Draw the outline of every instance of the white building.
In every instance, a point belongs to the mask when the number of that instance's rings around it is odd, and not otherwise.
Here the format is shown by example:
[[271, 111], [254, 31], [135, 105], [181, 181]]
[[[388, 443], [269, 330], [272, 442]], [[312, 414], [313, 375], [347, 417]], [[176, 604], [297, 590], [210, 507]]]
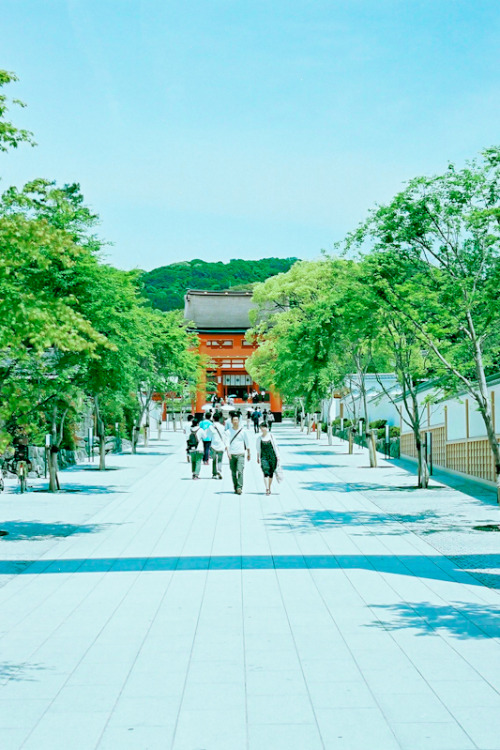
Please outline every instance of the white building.
[[394, 373], [388, 373], [374, 374], [370, 373], [365, 375], [365, 381], [367, 408], [368, 414], [365, 414], [364, 402], [359, 377], [355, 374], [350, 375], [345, 383], [348, 391], [340, 400], [339, 416], [354, 421], [364, 418], [368, 423], [378, 420], [385, 419], [390, 426], [399, 426], [400, 418], [398, 409], [392, 402], [390, 396], [395, 399], [401, 392], [401, 388]]

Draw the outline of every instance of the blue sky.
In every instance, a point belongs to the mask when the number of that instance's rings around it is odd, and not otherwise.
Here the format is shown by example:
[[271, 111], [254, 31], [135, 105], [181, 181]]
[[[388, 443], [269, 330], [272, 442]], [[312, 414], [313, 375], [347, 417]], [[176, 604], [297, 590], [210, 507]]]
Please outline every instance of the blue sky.
[[12, 116], [16, 123], [32, 129], [39, 145], [0, 156], [0, 172], [3, 187], [40, 176], [81, 185], [87, 201], [101, 216], [100, 235], [114, 244], [108, 250], [109, 260], [121, 268], [148, 268], [195, 258], [218, 260], [280, 256], [316, 257], [322, 249], [328, 250], [363, 218], [370, 206], [388, 200], [409, 177], [443, 170], [449, 160], [461, 163], [487, 146], [500, 143], [500, 3], [496, 0], [309, 0], [176, 0], [3, 0], [0, 67], [16, 72], [21, 81], [9, 90], [29, 105]]

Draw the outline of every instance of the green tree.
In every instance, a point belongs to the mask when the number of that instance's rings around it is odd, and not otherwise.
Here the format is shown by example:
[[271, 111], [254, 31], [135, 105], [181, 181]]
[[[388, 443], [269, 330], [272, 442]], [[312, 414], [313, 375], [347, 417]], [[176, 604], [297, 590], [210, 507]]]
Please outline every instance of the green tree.
[[500, 205], [500, 148], [492, 148], [483, 152], [482, 156], [459, 171], [451, 164], [445, 174], [430, 178], [416, 178], [387, 205], [376, 208], [365, 223], [347, 239], [347, 249], [369, 247], [379, 258], [377, 293], [384, 306], [405, 319], [425, 348], [430, 350], [444, 386], [450, 394], [465, 390], [475, 402], [484, 422], [495, 465], [498, 499], [500, 503], [500, 449], [496, 435], [486, 380], [488, 373], [498, 369], [500, 346], [500, 305], [498, 293], [500, 278]]
[[0, 152], [5, 152], [12, 148], [16, 148], [23, 143], [27, 143], [34, 146], [33, 134], [30, 131], [16, 127], [8, 118], [9, 106], [13, 104], [20, 107], [25, 107], [24, 103], [17, 99], [10, 100], [1, 90], [5, 86], [18, 80], [16, 74], [0, 69]]
[[180, 311], [172, 311], [164, 313], [146, 308], [138, 308], [138, 327], [140, 331], [138, 345], [138, 357], [134, 368], [136, 400], [134, 412], [132, 436], [132, 451], [136, 452], [140, 428], [144, 417], [148, 415], [154, 393], [166, 393], [179, 381], [197, 380], [199, 368], [199, 356], [196, 350], [197, 340], [195, 335], [189, 331], [188, 325]]
[[[287, 273], [275, 276], [255, 288], [253, 298], [257, 305], [257, 311], [253, 314], [254, 324], [253, 335], [257, 337], [260, 343], [259, 347], [247, 362], [247, 368], [254, 379], [266, 388], [275, 387], [287, 400], [300, 402], [302, 414], [307, 411], [307, 424], [309, 429], [311, 413], [319, 410], [320, 401], [326, 397], [330, 405], [337, 374], [337, 362], [330, 355], [330, 348], [322, 332], [326, 308], [322, 301], [330, 288], [335, 283], [337, 270], [330, 261], [326, 260], [296, 263]], [[329, 428], [329, 441], [332, 433]]]

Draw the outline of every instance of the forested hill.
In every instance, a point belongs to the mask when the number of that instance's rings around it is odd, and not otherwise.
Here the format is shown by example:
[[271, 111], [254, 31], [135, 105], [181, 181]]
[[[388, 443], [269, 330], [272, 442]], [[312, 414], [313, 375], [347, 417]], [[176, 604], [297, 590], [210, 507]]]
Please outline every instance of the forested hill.
[[282, 272], [286, 272], [297, 261], [296, 257], [283, 259], [271, 257], [258, 260], [245, 260], [233, 259], [227, 263], [219, 262], [207, 262], [200, 260], [195, 260], [167, 265], [146, 273], [142, 276], [146, 294], [151, 300], [153, 306], [165, 311], [184, 307], [184, 296], [187, 289], [225, 290], [231, 288], [251, 288], [253, 283], [263, 281], [272, 276]]

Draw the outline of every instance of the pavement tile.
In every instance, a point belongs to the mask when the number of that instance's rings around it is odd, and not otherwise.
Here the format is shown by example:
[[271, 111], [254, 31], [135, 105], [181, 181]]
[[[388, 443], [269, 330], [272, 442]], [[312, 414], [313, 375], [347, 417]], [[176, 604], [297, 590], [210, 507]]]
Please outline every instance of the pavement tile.
[[[402, 750], [473, 750], [476, 746], [456, 722], [438, 723], [414, 722], [416, 723], [398, 723], [394, 725], [393, 729]], [[486, 750], [488, 746], [481, 746]]]
[[361, 678], [357, 681], [317, 682], [313, 680], [309, 680], [307, 684], [312, 703], [315, 709], [328, 708], [377, 708], [377, 703], [374, 697], [364, 681]]
[[66, 750], [70, 747], [79, 750], [94, 750], [99, 739], [106, 725], [108, 713], [92, 713], [88, 714], [78, 713], [46, 713], [42, 719], [36, 726], [23, 745], [23, 750]]
[[454, 709], [454, 714], [457, 720], [473, 741], [480, 747], [485, 748], [494, 747], [499, 744], [500, 738], [500, 712], [494, 709], [490, 706], [483, 706], [479, 707], [462, 707]]
[[307, 696], [303, 693], [298, 695], [276, 695], [272, 696], [262, 695], [253, 695], [249, 696], [247, 702], [248, 724], [313, 724], [315, 719], [311, 703]]
[[249, 750], [291, 750], [292, 748], [312, 750], [324, 750], [324, 746], [316, 725], [312, 724], [290, 724], [286, 725], [280, 724], [265, 724], [261, 725], [257, 724], [250, 724], [248, 730], [249, 743], [248, 746]]
[[109, 725], [106, 729], [100, 741], [95, 750], [165, 750], [171, 746], [175, 723], [169, 726], [156, 726], [120, 727]]
[[432, 681], [430, 684], [433, 690], [446, 706], [450, 707], [451, 711], [455, 708], [491, 708], [497, 710], [498, 715], [500, 715], [500, 693], [483, 680], [470, 681], [457, 683], [454, 679], [444, 681]]
[[119, 699], [113, 707], [110, 713], [108, 727], [134, 729], [148, 727], [171, 727], [175, 725], [180, 705], [180, 697], [176, 696], [148, 697], [133, 696], [129, 697], [124, 696]]
[[217, 710], [181, 710], [176, 729], [172, 750], [193, 750], [199, 748], [205, 750], [245, 750], [246, 744], [246, 726], [244, 709], [238, 710], [225, 708]]
[[182, 702], [182, 711], [203, 711], [201, 710], [214, 711], [223, 709], [229, 711], [241, 709], [243, 711], [245, 707], [245, 687], [243, 678], [237, 682], [230, 682], [226, 683], [220, 682], [208, 683], [192, 682], [188, 680], [184, 692]]
[[[4, 523], [18, 523], [21, 514], [33, 534], [12, 544], [3, 539], [0, 566], [0, 649], [0, 749], [16, 750], [30, 733], [23, 750], [106, 750], [291, 749], [402, 750], [500, 750], [499, 592], [493, 588], [499, 560], [494, 538], [469, 531], [498, 509], [485, 497], [478, 500], [453, 488], [408, 492], [414, 480], [402, 465], [382, 462], [378, 470], [369, 469], [362, 449], [350, 457], [337, 439], [331, 447], [291, 428], [276, 425], [276, 435], [284, 453], [285, 481], [269, 499], [262, 494], [262, 477], [254, 462], [245, 467], [245, 495], [234, 498], [227, 473], [223, 483], [188, 483], [183, 433], [170, 434], [138, 455], [113, 457], [119, 471], [102, 474], [80, 466], [61, 476], [92, 489], [102, 482], [108, 491], [51, 497], [42, 493], [1, 497]], [[56, 524], [74, 525], [75, 533], [65, 538], [42, 534]], [[466, 571], [483, 571], [482, 580]]]
[[349, 750], [362, 750], [367, 747], [367, 743], [372, 750], [399, 750], [399, 745], [389, 725], [378, 708], [333, 708], [331, 709], [317, 709], [316, 715], [320, 731], [326, 748], [343, 747]]

